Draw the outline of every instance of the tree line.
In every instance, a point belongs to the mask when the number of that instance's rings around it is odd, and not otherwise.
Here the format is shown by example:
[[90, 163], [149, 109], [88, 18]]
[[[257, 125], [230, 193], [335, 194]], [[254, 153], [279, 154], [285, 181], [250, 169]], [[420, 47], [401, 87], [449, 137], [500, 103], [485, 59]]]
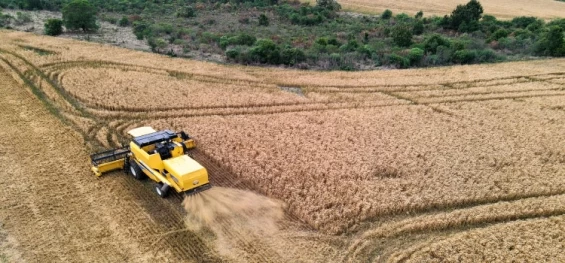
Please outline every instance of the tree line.
[[[154, 52], [178, 56], [188, 52], [203, 52], [220, 54], [233, 63], [281, 65], [305, 68], [353, 70], [378, 66], [402, 68], [481, 63], [526, 59], [532, 56], [565, 56], [564, 30], [565, 19], [557, 19], [549, 22], [533, 17], [517, 17], [506, 22], [485, 14], [480, 1], [472, 0], [466, 4], [457, 6], [450, 14], [443, 17], [425, 17], [422, 11], [412, 16], [403, 13], [395, 14], [388, 9], [378, 16], [360, 15], [353, 16], [339, 12], [342, 7], [335, 0], [317, 0], [315, 5], [291, 0], [186, 0], [179, 1], [113, 0], [84, 0], [54, 1], [27, 0], [21, 1], [23, 8], [47, 8], [46, 2], [51, 2], [50, 7], [58, 5], [63, 14], [63, 20], [49, 20], [45, 25], [45, 33], [52, 35], [63, 33], [63, 26], [68, 30], [92, 32], [99, 28], [96, 19], [130, 27], [138, 39], [144, 39]], [[0, 0], [1, 7], [13, 0]], [[216, 19], [220, 13], [225, 19]]]

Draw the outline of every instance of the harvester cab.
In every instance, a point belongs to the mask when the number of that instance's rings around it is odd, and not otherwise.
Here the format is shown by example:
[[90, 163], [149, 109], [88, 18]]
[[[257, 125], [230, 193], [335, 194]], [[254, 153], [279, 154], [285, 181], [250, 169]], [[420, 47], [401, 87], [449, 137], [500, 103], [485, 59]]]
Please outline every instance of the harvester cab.
[[210, 188], [207, 170], [188, 155], [188, 150], [195, 147], [195, 142], [183, 131], [176, 133], [169, 130], [157, 131], [150, 127], [140, 127], [127, 132], [132, 138], [128, 146], [98, 153], [91, 155], [92, 169], [95, 175], [100, 176], [104, 173], [115, 170], [122, 169], [138, 180], [149, 178], [156, 182], [155, 190], [159, 196], [166, 197], [172, 188], [179, 193], [194, 194]]

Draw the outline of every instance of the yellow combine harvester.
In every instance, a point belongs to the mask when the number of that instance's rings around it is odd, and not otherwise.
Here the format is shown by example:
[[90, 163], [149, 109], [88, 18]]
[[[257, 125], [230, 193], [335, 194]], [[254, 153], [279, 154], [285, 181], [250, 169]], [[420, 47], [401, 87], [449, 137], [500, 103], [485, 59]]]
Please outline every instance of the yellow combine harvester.
[[115, 170], [123, 169], [137, 179], [141, 180], [147, 177], [158, 183], [155, 188], [158, 195], [162, 197], [166, 197], [171, 187], [179, 193], [183, 192], [189, 194], [193, 194], [210, 188], [207, 170], [193, 159], [186, 155], [188, 150], [195, 147], [195, 142], [184, 132], [175, 133], [169, 130], [157, 131], [150, 127], [141, 127], [129, 131], [128, 134], [132, 136], [132, 140], [129, 146], [98, 153], [91, 155], [92, 169], [95, 175], [100, 176], [104, 173]]

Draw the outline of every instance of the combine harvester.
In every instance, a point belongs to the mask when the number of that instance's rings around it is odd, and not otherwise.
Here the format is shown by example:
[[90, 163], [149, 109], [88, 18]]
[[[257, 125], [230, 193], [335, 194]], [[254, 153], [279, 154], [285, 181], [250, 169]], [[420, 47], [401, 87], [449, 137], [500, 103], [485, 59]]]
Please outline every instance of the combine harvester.
[[148, 177], [157, 183], [155, 190], [160, 197], [166, 197], [172, 187], [178, 193], [194, 194], [209, 189], [211, 186], [209, 182], [207, 170], [197, 162], [186, 154], [189, 149], [195, 148], [195, 142], [183, 131], [176, 133], [169, 130], [157, 131], [150, 127], [140, 127], [127, 132], [132, 138], [129, 146], [102, 152], [91, 155], [92, 170], [96, 176], [100, 176], [104, 173], [115, 170], [123, 169], [137, 179], [141, 180]]

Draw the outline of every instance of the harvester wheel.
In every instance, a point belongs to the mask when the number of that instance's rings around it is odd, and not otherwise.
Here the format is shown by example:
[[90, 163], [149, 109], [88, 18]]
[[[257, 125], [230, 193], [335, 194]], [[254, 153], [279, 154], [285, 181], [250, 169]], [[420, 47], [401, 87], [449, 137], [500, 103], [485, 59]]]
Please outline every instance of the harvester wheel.
[[129, 172], [135, 179], [140, 180], [144, 179], [146, 176], [142, 171], [136, 162], [130, 159]]
[[155, 190], [158, 195], [163, 198], [167, 197], [169, 193], [169, 189], [168, 185], [164, 185], [163, 183], [159, 183], [155, 186]]

